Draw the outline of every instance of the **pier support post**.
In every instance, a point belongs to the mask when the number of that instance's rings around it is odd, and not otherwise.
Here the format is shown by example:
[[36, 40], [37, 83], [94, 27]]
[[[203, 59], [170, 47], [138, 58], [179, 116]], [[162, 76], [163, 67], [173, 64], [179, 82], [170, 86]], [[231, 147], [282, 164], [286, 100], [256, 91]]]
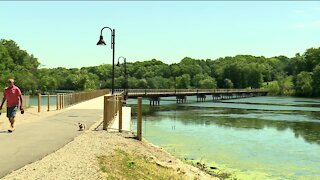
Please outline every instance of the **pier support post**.
[[62, 109], [64, 109], [64, 104], [65, 106], [64, 102], [65, 104], [65, 94], [63, 92], [62, 97]]
[[137, 139], [141, 141], [142, 139], [142, 97], [138, 97], [138, 109], [137, 124]]
[[150, 97], [149, 99], [150, 103], [150, 107], [152, 104], [152, 106], [156, 106], [154, 105], [159, 106], [160, 104], [160, 97]]
[[205, 102], [206, 96], [207, 95], [199, 94], [197, 96], [197, 102]]
[[56, 99], [56, 110], [59, 110], [59, 94], [57, 92]]
[[184, 95], [178, 95], [180, 96], [176, 96], [176, 102], [178, 103], [182, 103], [186, 102], [186, 96]]
[[48, 94], [47, 101], [48, 105], [47, 103], [47, 111], [50, 111], [50, 94]]
[[111, 118], [110, 113], [111, 115], [110, 106], [111, 102], [108, 100], [111, 99], [112, 96], [111, 95], [107, 95], [105, 96], [104, 97], [104, 108], [103, 113], [104, 111], [103, 116], [103, 130], [107, 130], [108, 123], [109, 121], [110, 116]]
[[38, 94], [38, 112], [42, 111], [41, 110], [41, 94]]
[[119, 132], [122, 132], [122, 113], [123, 115], [122, 110], [123, 102], [122, 101], [122, 97], [120, 96], [118, 97], [119, 101]]
[[62, 109], [62, 94], [59, 94], [59, 109]]

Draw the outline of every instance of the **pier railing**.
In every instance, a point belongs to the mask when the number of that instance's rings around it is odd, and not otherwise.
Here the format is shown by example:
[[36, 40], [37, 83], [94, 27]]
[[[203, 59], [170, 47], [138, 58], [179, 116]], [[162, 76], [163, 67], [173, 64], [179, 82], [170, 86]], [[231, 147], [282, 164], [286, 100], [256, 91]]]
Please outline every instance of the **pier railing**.
[[109, 94], [105, 96], [104, 97], [104, 104], [103, 123], [103, 130], [107, 130], [108, 126], [115, 120], [117, 115], [119, 116], [118, 121], [119, 119], [119, 131], [123, 130], [122, 129], [122, 108], [124, 96], [124, 92], [117, 92], [113, 95]]
[[162, 96], [166, 96], [183, 95], [187, 95], [206, 94], [227, 93], [250, 93], [266, 92], [265, 90], [259, 89], [128, 89], [128, 97], [137, 97], [142, 96], [140, 97], [149, 96], [158, 96], [156, 95]]
[[59, 93], [52, 95], [48, 94], [44, 95], [40, 94], [38, 96], [38, 112], [40, 112], [41, 111], [42, 103], [41, 103], [43, 98], [47, 99], [47, 104], [46, 102], [47, 110], [48, 111], [52, 110], [51, 109], [51, 104], [53, 103], [50, 103], [51, 97], [55, 97], [56, 105], [56, 110], [64, 109], [64, 108], [81, 102], [95, 98], [109, 93], [109, 90], [104, 89], [104, 90], [87, 91], [83, 92], [67, 93]]

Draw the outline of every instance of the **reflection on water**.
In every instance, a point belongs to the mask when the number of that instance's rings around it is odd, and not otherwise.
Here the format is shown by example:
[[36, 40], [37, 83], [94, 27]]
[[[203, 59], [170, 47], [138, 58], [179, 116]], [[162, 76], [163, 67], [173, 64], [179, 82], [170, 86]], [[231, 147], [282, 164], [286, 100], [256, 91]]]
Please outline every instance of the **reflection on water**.
[[[186, 104], [182, 104], [176, 105], [174, 101], [161, 102], [161, 106], [156, 108], [150, 107], [147, 105], [143, 106], [144, 110], [143, 123], [143, 136], [149, 141], [165, 148], [170, 152], [182, 158], [197, 159], [225, 170], [236, 174], [236, 178], [245, 179], [315, 179], [320, 177], [320, 112], [320, 108], [310, 107], [309, 104], [316, 104], [320, 102], [312, 99], [290, 98], [257, 97], [237, 100], [227, 100], [233, 103], [223, 103], [211, 102], [197, 103], [192, 101]], [[243, 102], [247, 102], [252, 104], [242, 104]], [[283, 98], [283, 104], [280, 103]], [[245, 108], [249, 105], [251, 108]], [[270, 105], [263, 104], [265, 102]]]

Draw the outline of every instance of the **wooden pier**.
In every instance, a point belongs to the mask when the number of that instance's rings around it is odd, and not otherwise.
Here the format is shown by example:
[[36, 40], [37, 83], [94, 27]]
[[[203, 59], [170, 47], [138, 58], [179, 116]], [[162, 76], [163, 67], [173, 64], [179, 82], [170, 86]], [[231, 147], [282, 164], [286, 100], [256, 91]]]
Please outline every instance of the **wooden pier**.
[[[128, 98], [135, 98], [140, 97], [149, 98], [150, 106], [160, 106], [160, 97], [176, 97], [176, 103], [185, 103], [187, 99], [187, 96], [197, 96], [197, 102], [205, 102], [211, 95], [213, 101], [229, 99], [247, 98], [248, 97], [263, 96], [267, 95], [267, 91], [259, 89], [127, 89]], [[124, 91], [123, 89], [119, 91]]]

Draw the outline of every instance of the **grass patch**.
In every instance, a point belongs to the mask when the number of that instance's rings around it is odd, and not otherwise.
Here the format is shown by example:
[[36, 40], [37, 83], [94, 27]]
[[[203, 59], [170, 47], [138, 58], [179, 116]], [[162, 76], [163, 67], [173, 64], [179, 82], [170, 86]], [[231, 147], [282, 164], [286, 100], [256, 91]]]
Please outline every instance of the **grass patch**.
[[134, 180], [139, 179], [161, 179], [165, 180], [170, 179], [182, 179], [180, 174], [171, 168], [161, 166], [154, 162], [150, 162], [145, 158], [137, 155], [133, 155], [117, 148], [112, 155], [107, 156], [103, 155], [101, 156], [97, 156], [98, 161], [100, 166], [100, 170], [106, 175], [106, 179], [126, 179], [130, 180], [130, 179]]

